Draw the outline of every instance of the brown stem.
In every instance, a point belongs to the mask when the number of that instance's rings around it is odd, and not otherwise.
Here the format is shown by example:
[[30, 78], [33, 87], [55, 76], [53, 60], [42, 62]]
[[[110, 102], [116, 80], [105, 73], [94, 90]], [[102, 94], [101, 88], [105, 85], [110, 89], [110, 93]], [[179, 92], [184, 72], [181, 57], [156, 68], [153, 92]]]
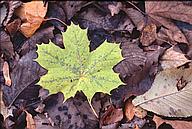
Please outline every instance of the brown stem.
[[45, 21], [56, 20], [63, 24], [63, 25], [68, 26], [66, 23], [61, 20], [57, 18], [47, 18], [43, 20]]

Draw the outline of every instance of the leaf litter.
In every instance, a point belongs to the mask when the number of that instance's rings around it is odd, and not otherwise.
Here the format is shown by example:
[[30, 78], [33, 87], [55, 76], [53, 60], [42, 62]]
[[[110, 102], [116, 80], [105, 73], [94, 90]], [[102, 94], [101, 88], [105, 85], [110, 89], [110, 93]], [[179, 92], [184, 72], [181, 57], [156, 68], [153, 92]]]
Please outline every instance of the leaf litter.
[[[191, 16], [191, 2], [179, 1], [161, 1], [157, 2], [153, 1], [137, 2], [118, 2], [114, 1], [110, 2], [84, 1], [75, 2], [71, 1], [34, 1], [30, 2], [12, 1], [0, 1], [1, 16], [0, 29], [1, 40], [0, 45], [0, 61], [1, 59], [0, 79], [1, 89], [3, 93], [3, 101], [12, 114], [6, 117], [4, 121], [2, 119], [2, 128], [8, 129], [16, 129], [35, 128], [30, 122], [34, 123], [37, 129], [42, 129], [46, 128], [51, 129], [96, 129], [100, 128], [105, 129], [145, 129], [166, 128], [170, 127], [178, 129], [184, 128], [191, 128], [190, 94], [190, 86], [191, 80], [189, 74], [191, 70], [191, 31], [192, 25]], [[38, 46], [48, 46], [50, 41], [53, 41], [52, 48], [57, 47], [58, 51], [67, 51], [67, 39], [63, 36], [73, 24], [79, 25], [81, 29], [86, 29], [87, 41], [87, 50], [94, 53], [100, 49], [107, 42], [112, 45], [120, 45], [122, 59], [110, 66], [119, 76], [119, 83], [112, 88], [108, 89], [108, 93], [95, 89], [98, 93], [92, 93], [92, 100], [85, 92], [74, 92], [74, 97], [67, 98], [66, 93], [60, 92], [53, 94], [36, 83], [48, 72], [38, 62], [34, 61], [37, 57]], [[155, 106], [144, 106], [145, 102], [141, 103], [143, 101], [142, 96]], [[132, 99], [134, 105], [136, 101], [141, 102], [139, 106], [131, 105]], [[3, 69], [4, 62], [8, 62], [9, 66]], [[169, 84], [171, 89], [164, 91], [165, 87], [169, 88]], [[155, 103], [159, 99], [163, 100], [159, 103]], [[56, 72], [52, 76], [59, 76]], [[8, 87], [9, 83], [11, 79], [12, 84]], [[103, 53], [108, 53], [107, 48]], [[5, 76], [8, 72], [10, 77]], [[167, 103], [162, 106], [162, 102]], [[109, 85], [105, 82], [104, 86]], [[99, 62], [103, 63], [104, 59]], [[173, 93], [170, 96], [169, 92]], [[147, 97], [152, 95], [154, 97]], [[158, 113], [158, 120], [156, 115]]]

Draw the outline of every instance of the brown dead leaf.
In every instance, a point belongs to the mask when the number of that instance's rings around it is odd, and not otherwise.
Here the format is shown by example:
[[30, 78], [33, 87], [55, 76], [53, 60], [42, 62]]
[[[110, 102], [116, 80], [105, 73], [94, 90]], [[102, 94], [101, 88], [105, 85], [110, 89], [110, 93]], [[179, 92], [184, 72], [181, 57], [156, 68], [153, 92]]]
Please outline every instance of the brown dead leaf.
[[188, 43], [185, 36], [182, 32], [172, 21], [172, 19], [175, 20], [186, 22], [192, 24], [192, 10], [191, 6], [189, 6], [180, 1], [146, 1], [145, 5], [146, 11], [149, 17], [149, 20], [153, 23], [159, 26], [162, 25], [165, 27], [164, 32], [166, 33], [170, 40], [172, 40], [173, 42], [177, 41], [176, 42]]
[[16, 10], [16, 15], [17, 15], [21, 18], [24, 23], [21, 26], [20, 31], [27, 37], [31, 37], [34, 33], [40, 26], [44, 19], [44, 17], [46, 14], [47, 10], [47, 6], [44, 7], [44, 5], [43, 1], [30, 1], [32, 2], [25, 3], [20, 7]]
[[31, 114], [26, 111], [25, 111], [27, 115], [26, 116], [27, 125], [27, 129], [36, 129], [36, 125], [34, 119], [33, 119]]
[[103, 117], [102, 115], [100, 122], [101, 120], [100, 124], [101, 122], [101, 126], [110, 124], [115, 123], [123, 119], [123, 113], [122, 109], [118, 108], [120, 109], [117, 109], [113, 106], [111, 105], [108, 109], [103, 115]]
[[155, 24], [150, 24], [146, 26], [145, 26], [142, 32], [142, 34], [140, 38], [140, 42], [141, 42], [143, 46], [148, 46], [152, 44], [156, 39], [157, 37], [157, 33], [156, 32], [157, 28]]
[[187, 121], [173, 120], [165, 120], [155, 115], [153, 118], [153, 122], [154, 120], [156, 124], [156, 127], [159, 127], [162, 123], [166, 122], [165, 123], [169, 124], [175, 129], [191, 129], [192, 127], [192, 122], [191, 121]]
[[9, 64], [5, 61], [3, 65], [3, 75], [5, 80], [5, 84], [8, 86], [11, 86], [12, 81], [11, 80], [9, 73]]
[[178, 50], [176, 50], [178, 51], [174, 50], [174, 47], [170, 47], [172, 48], [167, 49], [164, 54], [160, 60], [161, 65], [163, 69], [174, 68], [174, 67], [178, 67], [187, 63], [191, 61], [189, 60], [185, 57], [185, 54], [181, 54], [183, 53]]
[[133, 110], [135, 106], [132, 104], [132, 100], [130, 99], [129, 98], [125, 105], [125, 116], [127, 117], [128, 121], [131, 121], [133, 119], [134, 115], [134, 110]]
[[17, 32], [21, 25], [21, 21], [18, 17], [18, 19], [16, 19], [12, 22], [7, 24], [6, 27], [7, 32], [8, 31], [11, 36], [12, 36]]

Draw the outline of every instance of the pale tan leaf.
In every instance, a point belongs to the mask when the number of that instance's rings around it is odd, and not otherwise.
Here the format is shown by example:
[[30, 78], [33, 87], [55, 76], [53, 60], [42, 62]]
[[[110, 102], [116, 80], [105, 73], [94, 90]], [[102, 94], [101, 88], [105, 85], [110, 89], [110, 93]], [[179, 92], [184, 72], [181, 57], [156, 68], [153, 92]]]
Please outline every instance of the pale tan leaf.
[[189, 60], [185, 57], [185, 54], [183, 54], [180, 52], [175, 51], [172, 46], [170, 49], [169, 47], [168, 51], [167, 49], [164, 54], [160, 60], [161, 65], [163, 69], [174, 68], [178, 67], [187, 63], [191, 61]]
[[43, 1], [33, 1], [25, 3], [23, 5], [16, 10], [16, 15], [20, 17], [24, 23], [21, 26], [20, 31], [27, 37], [31, 37], [40, 26], [43, 21], [47, 11], [47, 6], [44, 7], [44, 5]]
[[[136, 106], [140, 106], [145, 109], [156, 113], [160, 115], [172, 117], [185, 117], [192, 116], [192, 80], [192, 67], [184, 69], [182, 68], [179, 69], [175, 68], [165, 70], [156, 75], [156, 77], [152, 86], [146, 93], [140, 96], [138, 96], [133, 100], [133, 104]], [[182, 79], [185, 82], [183, 88], [184, 89], [178, 90], [177, 86], [178, 82], [178, 81]]]
[[11, 80], [9, 72], [9, 64], [5, 61], [3, 65], [3, 75], [5, 80], [5, 84], [8, 86], [11, 86], [12, 81]]
[[34, 119], [33, 119], [31, 114], [26, 111], [25, 111], [27, 115], [26, 116], [27, 125], [27, 129], [36, 129], [36, 125]]

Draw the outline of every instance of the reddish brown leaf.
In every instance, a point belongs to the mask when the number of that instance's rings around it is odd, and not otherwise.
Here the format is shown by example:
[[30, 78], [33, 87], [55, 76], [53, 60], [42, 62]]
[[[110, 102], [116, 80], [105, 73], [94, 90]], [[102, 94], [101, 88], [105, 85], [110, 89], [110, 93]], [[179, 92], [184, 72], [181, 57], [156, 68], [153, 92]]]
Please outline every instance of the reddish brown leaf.
[[12, 22], [8, 24], [7, 23], [6, 29], [12, 37], [16, 32], [17, 32], [21, 25], [21, 21], [18, 17], [18, 19], [16, 19]]
[[140, 38], [140, 42], [141, 42], [143, 46], [148, 46], [152, 44], [156, 39], [157, 37], [156, 30], [157, 28], [155, 24], [150, 24], [146, 26], [145, 27], [142, 32], [142, 34]]
[[134, 109], [133, 111], [134, 108], [134, 104], [133, 106], [132, 101], [133, 100], [129, 99], [128, 100], [125, 104], [125, 115], [130, 122], [133, 118], [135, 114], [134, 113]]
[[115, 123], [123, 119], [123, 113], [122, 109], [116, 109], [115, 107], [111, 105], [108, 109], [103, 115], [101, 118], [100, 123], [101, 121], [101, 126]]

